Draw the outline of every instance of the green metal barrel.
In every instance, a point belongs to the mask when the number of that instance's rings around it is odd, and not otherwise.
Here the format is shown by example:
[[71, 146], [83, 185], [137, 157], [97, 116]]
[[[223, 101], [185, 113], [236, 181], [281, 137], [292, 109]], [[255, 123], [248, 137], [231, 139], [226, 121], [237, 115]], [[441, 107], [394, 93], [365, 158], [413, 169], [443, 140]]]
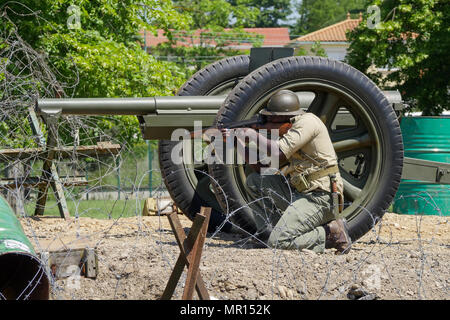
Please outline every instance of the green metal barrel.
[[49, 280], [45, 271], [45, 268], [37, 257], [33, 248], [29, 240], [25, 235], [21, 225], [8, 203], [4, 198], [0, 196], [0, 300], [7, 299], [18, 299], [22, 300], [29, 299], [49, 299]]
[[[405, 157], [448, 163], [450, 163], [450, 117], [446, 116], [440, 117], [406, 117], [401, 119], [401, 128], [404, 141]], [[429, 183], [413, 180], [402, 180], [394, 200], [393, 212], [405, 214], [440, 215], [450, 215], [450, 185]]]

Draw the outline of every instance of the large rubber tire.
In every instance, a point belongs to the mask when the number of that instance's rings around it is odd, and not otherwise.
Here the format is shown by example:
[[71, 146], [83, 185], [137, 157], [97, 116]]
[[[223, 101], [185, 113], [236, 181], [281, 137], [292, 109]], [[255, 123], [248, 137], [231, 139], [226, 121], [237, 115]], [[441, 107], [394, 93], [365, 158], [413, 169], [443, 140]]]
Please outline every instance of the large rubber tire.
[[[349, 231], [352, 240], [356, 240], [369, 231], [382, 216], [395, 196], [401, 177], [403, 162], [403, 145], [401, 131], [394, 111], [383, 93], [372, 81], [359, 71], [344, 63], [319, 57], [290, 57], [277, 60], [263, 66], [246, 76], [231, 92], [221, 108], [216, 119], [216, 123], [223, 124], [248, 118], [262, 109], [272, 93], [283, 88], [298, 91], [328, 92], [348, 102], [349, 107], [362, 124], [360, 132], [366, 130], [372, 142], [369, 147], [361, 149], [369, 155], [366, 159], [367, 173], [363, 181], [365, 185], [360, 185], [355, 197], [343, 212], [348, 221]], [[257, 232], [253, 213], [246, 205], [245, 177], [248, 173], [237, 166], [228, 166], [215, 164], [209, 166], [211, 175], [218, 181], [224, 193], [217, 191], [216, 196], [224, 211], [230, 215], [230, 220], [252, 234], [258, 235], [261, 230]], [[321, 108], [319, 103], [313, 102], [309, 108], [310, 112], [318, 113]], [[350, 176], [340, 168], [343, 178]], [[336, 106], [335, 117], [340, 107]], [[332, 139], [340, 136], [333, 135]], [[267, 237], [267, 233], [260, 238]]]
[[[213, 208], [210, 219], [209, 228], [210, 233], [223, 223], [225, 216], [221, 213], [221, 209], [214, 195], [209, 189], [209, 178], [206, 166], [204, 170], [193, 170], [184, 166], [176, 164], [171, 160], [171, 153], [173, 148], [180, 142], [176, 142], [168, 140], [161, 140], [159, 143], [159, 161], [161, 173], [167, 189], [175, 204], [192, 220], [199, 211], [201, 206], [207, 206]], [[223, 59], [207, 66], [193, 75], [179, 90], [177, 95], [181, 96], [226, 95], [249, 71], [249, 56], [242, 55]], [[232, 226], [228, 222], [221, 227], [221, 231], [228, 232], [232, 231]], [[203, 185], [201, 192], [198, 190], [199, 184], [196, 179]]]

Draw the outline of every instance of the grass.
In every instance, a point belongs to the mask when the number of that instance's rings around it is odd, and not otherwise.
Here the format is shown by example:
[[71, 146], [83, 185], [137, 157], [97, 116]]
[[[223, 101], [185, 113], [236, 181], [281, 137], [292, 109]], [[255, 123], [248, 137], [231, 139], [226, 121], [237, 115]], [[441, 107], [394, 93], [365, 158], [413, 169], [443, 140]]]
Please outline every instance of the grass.
[[[81, 200], [77, 201], [68, 201], [67, 203], [70, 214], [73, 217], [77, 216], [82, 217], [88, 217], [100, 219], [115, 219], [127, 217], [133, 217], [141, 214], [141, 212], [143, 205], [143, 200], [140, 204], [134, 200]], [[55, 200], [48, 200], [46, 206], [44, 213], [44, 216], [60, 216], [59, 209]], [[25, 207], [26, 213], [30, 216], [34, 214], [35, 202], [30, 202]]]
[[[71, 165], [73, 158], [68, 161], [62, 161], [58, 163], [58, 172], [61, 177], [74, 175], [85, 176], [89, 182], [89, 186], [85, 187], [66, 187], [65, 192], [68, 208], [71, 216], [89, 217], [101, 219], [116, 219], [122, 217], [132, 217], [140, 214], [143, 206], [143, 198], [139, 203], [134, 200], [80, 200], [74, 199], [84, 194], [88, 188], [93, 192], [99, 191], [102, 189], [113, 191], [122, 190], [128, 190], [134, 188], [148, 189], [149, 185], [149, 174], [148, 147], [146, 143], [136, 146], [131, 150], [122, 151], [116, 160], [110, 157], [99, 159], [92, 158], [90, 161], [96, 163], [95, 170], [87, 170], [89, 167], [88, 163], [80, 160], [78, 171], [74, 171]], [[152, 148], [152, 188], [155, 190], [163, 186], [157, 155], [157, 150], [154, 145]], [[49, 189], [47, 201], [44, 216], [60, 216], [59, 209], [53, 193], [53, 190]], [[37, 161], [29, 165], [30, 172], [28, 172], [28, 176], [34, 176], [39, 177], [42, 173], [43, 161]], [[34, 214], [35, 204], [35, 200], [26, 202], [25, 209], [26, 213], [30, 216]], [[0, 173], [2, 168], [0, 165]]]

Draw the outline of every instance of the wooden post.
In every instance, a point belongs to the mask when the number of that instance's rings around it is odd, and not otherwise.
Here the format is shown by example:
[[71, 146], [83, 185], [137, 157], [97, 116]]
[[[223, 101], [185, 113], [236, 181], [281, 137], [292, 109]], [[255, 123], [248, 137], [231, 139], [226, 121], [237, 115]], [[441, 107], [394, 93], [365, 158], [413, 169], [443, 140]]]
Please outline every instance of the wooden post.
[[[58, 174], [56, 166], [53, 161], [55, 154], [55, 148], [57, 147], [57, 143], [56, 139], [57, 135], [56, 120], [52, 118], [53, 119], [47, 119], [48, 135], [48, 140], [46, 144], [46, 158], [43, 166], [41, 180], [49, 182], [39, 187], [37, 201], [35, 211], [35, 215], [43, 215], [47, 199], [49, 183], [54, 191], [61, 217], [67, 220], [70, 216], [62, 185]], [[39, 125], [38, 119], [33, 107], [29, 107], [29, 120], [34, 134], [38, 136], [40, 145], [45, 146], [45, 139]]]
[[[17, 205], [20, 209], [22, 214], [24, 214], [24, 206], [23, 199], [27, 196], [29, 189], [24, 197], [23, 191], [29, 188], [37, 188], [38, 192], [34, 215], [43, 215], [50, 186], [53, 190], [61, 217], [67, 220], [70, 216], [64, 192], [64, 186], [79, 186], [88, 185], [87, 177], [80, 177], [76, 176], [68, 177], [60, 177], [54, 160], [58, 157], [63, 158], [71, 157], [75, 151], [81, 156], [100, 155], [104, 156], [118, 154], [121, 147], [117, 144], [113, 144], [109, 141], [105, 142], [99, 142], [95, 145], [87, 146], [80, 146], [76, 142], [76, 146], [68, 147], [64, 147], [58, 146], [57, 135], [57, 116], [53, 115], [43, 119], [48, 128], [48, 135], [46, 139], [40, 126], [40, 122], [33, 106], [28, 107], [28, 119], [30, 126], [37, 141], [38, 148], [0, 149], [0, 162], [13, 163], [18, 164], [11, 167], [7, 167], [4, 179], [0, 179], [0, 189], [7, 189], [6, 196], [11, 206], [17, 211]], [[40, 177], [29, 177], [21, 168], [20, 173], [13, 174], [12, 177], [10, 172], [21, 166], [19, 161], [34, 161], [41, 158], [44, 153], [42, 173]]]
[[168, 218], [180, 249], [180, 254], [164, 291], [161, 297], [162, 300], [167, 300], [171, 298], [186, 264], [188, 270], [187, 277], [182, 299], [187, 300], [192, 300], [194, 289], [195, 289], [200, 299], [205, 300], [210, 300], [209, 295], [201, 276], [199, 268], [202, 251], [206, 235], [211, 212], [211, 208], [202, 207], [200, 213], [196, 215], [189, 233], [187, 237], [180, 223], [176, 212], [169, 213]]

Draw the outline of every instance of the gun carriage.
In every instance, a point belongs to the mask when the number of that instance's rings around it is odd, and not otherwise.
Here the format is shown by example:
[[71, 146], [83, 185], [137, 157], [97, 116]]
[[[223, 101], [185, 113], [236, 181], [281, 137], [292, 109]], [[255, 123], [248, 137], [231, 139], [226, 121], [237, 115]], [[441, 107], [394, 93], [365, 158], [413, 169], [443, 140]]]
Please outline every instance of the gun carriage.
[[[418, 173], [414, 166], [425, 164], [403, 158], [403, 143], [398, 117], [404, 102], [397, 91], [382, 91], [361, 72], [344, 63], [324, 58], [292, 56], [292, 49], [284, 48], [253, 48], [250, 55], [235, 56], [218, 61], [197, 72], [180, 88], [176, 96], [137, 98], [41, 99], [36, 102], [36, 112], [45, 118], [66, 115], [134, 115], [138, 117], [143, 138], [159, 140], [159, 164], [164, 182], [174, 202], [188, 217], [193, 218], [202, 206], [212, 207], [210, 231], [221, 225], [223, 231], [232, 231], [241, 228], [252, 234], [256, 232], [254, 216], [247, 204], [245, 180], [251, 170], [250, 165], [192, 164], [187, 162], [175, 163], [171, 157], [172, 151], [181, 142], [170, 140], [173, 130], [181, 128], [193, 131], [195, 121], [202, 121], [203, 126], [225, 126], [233, 122], [252, 118], [265, 106], [273, 93], [281, 89], [290, 89], [298, 95], [302, 107], [317, 115], [326, 124], [338, 156], [340, 173], [344, 180], [344, 196], [345, 208], [341, 214], [349, 221], [350, 235], [353, 240], [358, 239], [374, 226], [391, 204], [401, 179]], [[450, 164], [434, 163], [427, 161], [425, 165], [430, 170], [419, 178], [441, 183], [450, 183]], [[227, 215], [232, 224], [225, 221]], [[403, 170], [404, 163], [408, 170]]]

